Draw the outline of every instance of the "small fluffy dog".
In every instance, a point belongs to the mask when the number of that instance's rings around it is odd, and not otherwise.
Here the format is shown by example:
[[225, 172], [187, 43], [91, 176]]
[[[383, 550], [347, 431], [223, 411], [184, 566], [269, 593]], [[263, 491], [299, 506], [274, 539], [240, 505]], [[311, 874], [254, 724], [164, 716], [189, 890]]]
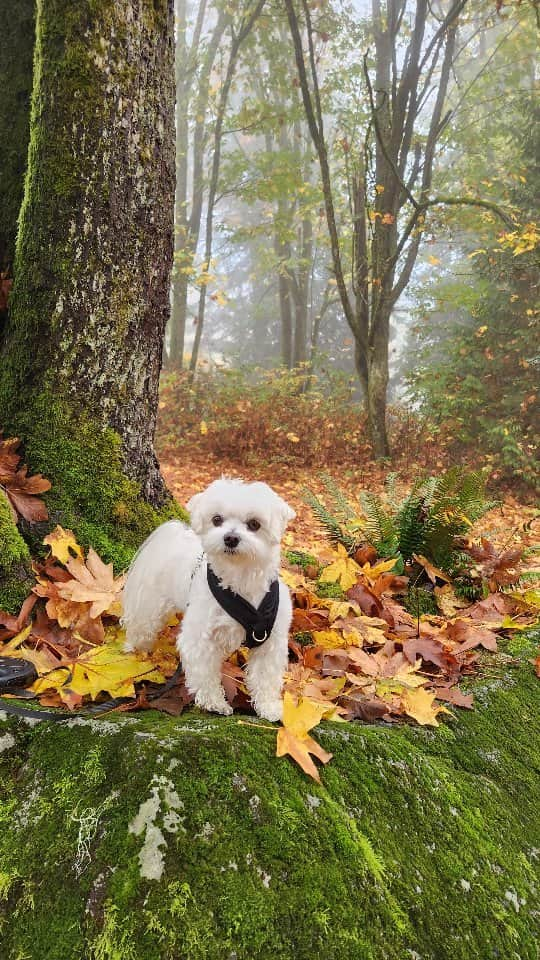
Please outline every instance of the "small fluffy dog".
[[281, 688], [288, 659], [288, 633], [292, 615], [292, 605], [287, 587], [279, 580], [280, 544], [287, 523], [295, 517], [294, 511], [267, 484], [222, 478], [214, 482], [203, 492], [194, 496], [187, 505], [191, 516], [191, 529], [179, 521], [170, 521], [157, 528], [142, 545], [131, 566], [124, 591], [123, 622], [126, 628], [126, 650], [151, 649], [159, 632], [177, 610], [184, 613], [178, 645], [189, 691], [195, 695], [195, 703], [205, 709], [229, 716], [233, 710], [226, 700], [221, 680], [222, 661], [245, 643], [252, 648], [245, 672], [246, 682], [254, 708], [259, 716], [276, 722], [282, 718]]

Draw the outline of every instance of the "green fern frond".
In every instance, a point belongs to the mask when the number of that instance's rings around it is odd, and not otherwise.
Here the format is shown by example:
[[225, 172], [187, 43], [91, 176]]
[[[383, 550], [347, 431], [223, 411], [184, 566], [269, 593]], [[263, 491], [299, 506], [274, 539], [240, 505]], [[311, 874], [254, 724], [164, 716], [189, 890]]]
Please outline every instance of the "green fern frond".
[[343, 529], [339, 520], [326, 506], [318, 497], [308, 490], [304, 490], [303, 495], [305, 501], [311, 508], [317, 519], [324, 529], [327, 536], [333, 544], [342, 543], [348, 551], [353, 550], [356, 545], [355, 539]]
[[336, 515], [342, 522], [346, 523], [352, 520], [356, 519], [358, 512], [342, 490], [329, 474], [321, 473], [320, 476], [323, 484], [332, 501], [332, 506]]
[[397, 548], [398, 535], [394, 519], [384, 506], [380, 498], [369, 492], [362, 492], [359, 498], [365, 520], [363, 532], [367, 541], [377, 548], [379, 544], [389, 545], [395, 540]]

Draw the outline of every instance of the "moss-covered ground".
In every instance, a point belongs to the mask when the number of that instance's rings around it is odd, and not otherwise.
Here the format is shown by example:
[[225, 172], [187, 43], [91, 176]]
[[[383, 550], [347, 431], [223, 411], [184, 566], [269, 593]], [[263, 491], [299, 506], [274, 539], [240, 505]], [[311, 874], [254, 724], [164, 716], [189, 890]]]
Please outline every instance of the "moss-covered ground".
[[220, 718], [190, 710], [177, 720], [151, 712], [130, 717], [33, 724], [7, 718], [0, 723], [0, 953], [3, 960], [309, 960], [320, 957], [326, 960], [488, 960], [537, 960], [540, 931], [539, 867], [540, 846], [539, 689], [525, 651], [522, 661], [496, 668], [476, 686], [477, 707], [434, 729], [325, 723], [315, 735], [335, 757], [322, 772], [322, 787], [310, 780], [289, 760], [275, 758], [275, 728], [246, 717]]

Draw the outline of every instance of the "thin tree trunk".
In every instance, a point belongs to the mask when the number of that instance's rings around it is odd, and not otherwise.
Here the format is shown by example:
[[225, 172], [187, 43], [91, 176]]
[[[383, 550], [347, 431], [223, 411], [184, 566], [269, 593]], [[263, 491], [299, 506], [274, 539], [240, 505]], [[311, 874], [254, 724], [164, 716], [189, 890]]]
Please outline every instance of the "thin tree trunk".
[[185, 272], [185, 258], [183, 254], [188, 243], [187, 191], [189, 135], [189, 97], [191, 78], [187, 74], [187, 48], [186, 37], [187, 21], [186, 0], [176, 0], [176, 37], [175, 60], [176, 90], [176, 180], [174, 238], [174, 261], [172, 275], [172, 306], [170, 326], [169, 365], [182, 369], [183, 364], [188, 290], [188, 278]]
[[[93, 475], [81, 478], [80, 503], [92, 500], [92, 485], [109, 473], [112, 488], [122, 486], [118, 471], [137, 483], [144, 498], [155, 505], [163, 502], [166, 492], [153, 449], [163, 337], [169, 307], [174, 185], [174, 44], [172, 0], [128, 0], [115, 4], [102, 0], [39, 0], [29, 165], [21, 217], [11, 315], [0, 364], [0, 420], [26, 442], [28, 463], [48, 474], [59, 497], [70, 486], [79, 456], [93, 460]], [[113, 499], [98, 505], [103, 515], [128, 508]], [[100, 457], [107, 440], [111, 462], [100, 462]]]
[[[240, 49], [243, 42], [250, 32], [262, 10], [265, 0], [259, 0], [255, 5], [240, 26], [238, 33], [234, 33], [226, 72], [220, 94], [214, 129], [212, 167], [208, 194], [203, 269], [209, 271], [212, 252], [214, 216], [221, 160], [222, 134], [230, 89], [235, 73]], [[202, 282], [200, 290], [195, 336], [189, 368], [192, 374], [196, 370], [204, 323], [207, 292], [207, 284]]]

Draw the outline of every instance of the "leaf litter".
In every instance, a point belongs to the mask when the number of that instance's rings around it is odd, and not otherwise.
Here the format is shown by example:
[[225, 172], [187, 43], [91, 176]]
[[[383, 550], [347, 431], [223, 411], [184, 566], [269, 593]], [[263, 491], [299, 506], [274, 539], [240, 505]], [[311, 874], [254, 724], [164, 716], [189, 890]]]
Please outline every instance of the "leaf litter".
[[[288, 671], [284, 679], [284, 720], [277, 732], [277, 756], [290, 756], [312, 779], [321, 780], [315, 759], [326, 765], [332, 757], [310, 734], [323, 720], [387, 724], [406, 723], [437, 726], [442, 715], [453, 717], [452, 708], [473, 709], [473, 695], [459, 686], [480, 672], [484, 653], [497, 654], [499, 636], [525, 628], [538, 620], [538, 590], [519, 586], [522, 550], [497, 546], [485, 537], [466, 546], [487, 595], [472, 604], [456, 595], [450, 579], [424, 557], [415, 557], [430, 579], [440, 614], [412, 615], [402, 604], [410, 579], [395, 569], [395, 559], [380, 558], [369, 544], [361, 547], [351, 557], [340, 543], [333, 549], [325, 542], [309, 543], [317, 561], [301, 566], [288, 563], [280, 573], [290, 589], [293, 602]], [[182, 617], [179, 613], [162, 632], [153, 652], [123, 653], [121, 597], [125, 577], [115, 577], [111, 564], [105, 564], [91, 547], [85, 556], [73, 533], [58, 526], [44, 540], [50, 555], [35, 566], [36, 584], [17, 617], [0, 611], [0, 655], [26, 658], [33, 663], [39, 676], [27, 693], [43, 706], [77, 710], [108, 698], [123, 698], [113, 709], [120, 711], [152, 708], [177, 716], [193, 701], [181, 673], [172, 688], [160, 695], [160, 686], [175, 673], [177, 666], [176, 641]], [[49, 488], [47, 480], [21, 475], [16, 441], [0, 440], [0, 485], [23, 517], [28, 513], [27, 499]], [[227, 699], [238, 712], [253, 713], [242, 673], [250, 652], [242, 648], [224, 663], [222, 678]], [[332, 585], [340, 590], [337, 597], [323, 595]], [[286, 535], [287, 546], [294, 545], [294, 536]], [[540, 676], [539, 657], [533, 667]], [[17, 499], [21, 486], [25, 497]]]

